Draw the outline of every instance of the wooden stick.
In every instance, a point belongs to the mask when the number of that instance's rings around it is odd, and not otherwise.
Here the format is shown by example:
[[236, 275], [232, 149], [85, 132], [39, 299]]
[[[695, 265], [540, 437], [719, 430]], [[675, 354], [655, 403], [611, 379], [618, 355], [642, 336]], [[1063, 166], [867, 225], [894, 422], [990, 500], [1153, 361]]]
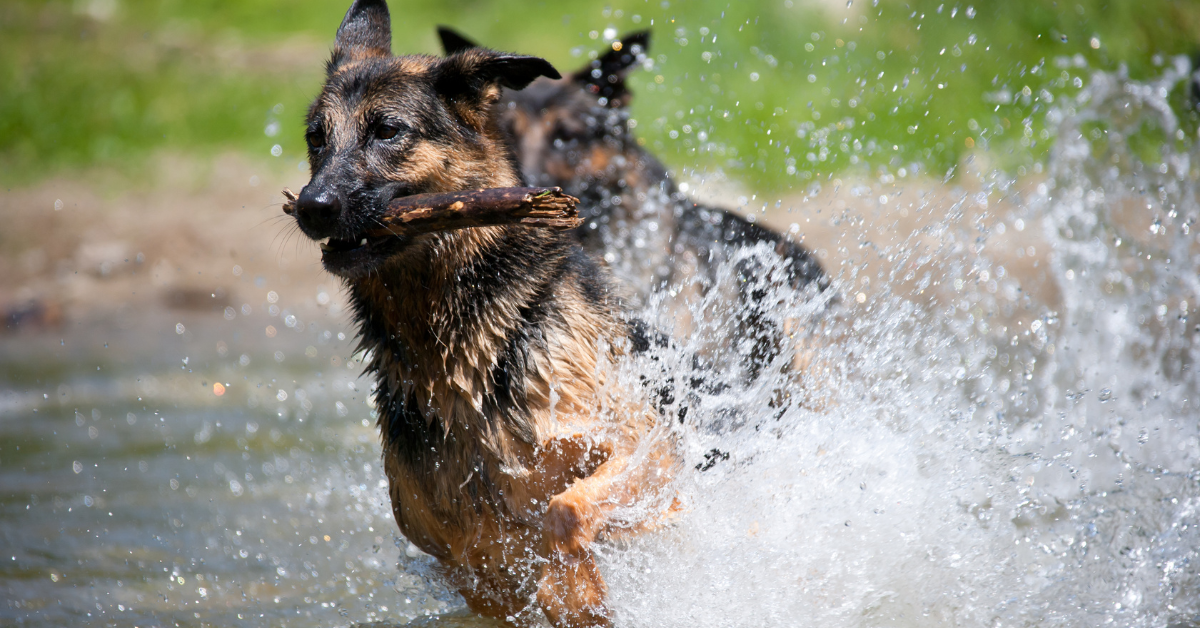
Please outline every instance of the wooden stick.
[[[578, 200], [556, 187], [514, 187], [485, 189], [461, 192], [414, 195], [393, 199], [381, 219], [385, 227], [366, 234], [373, 236], [389, 234], [411, 236], [427, 233], [473, 227], [518, 224], [559, 230], [572, 229], [583, 223], [576, 209]], [[283, 193], [287, 200], [283, 207], [285, 214], [294, 214], [297, 197], [291, 190], [284, 188]]]

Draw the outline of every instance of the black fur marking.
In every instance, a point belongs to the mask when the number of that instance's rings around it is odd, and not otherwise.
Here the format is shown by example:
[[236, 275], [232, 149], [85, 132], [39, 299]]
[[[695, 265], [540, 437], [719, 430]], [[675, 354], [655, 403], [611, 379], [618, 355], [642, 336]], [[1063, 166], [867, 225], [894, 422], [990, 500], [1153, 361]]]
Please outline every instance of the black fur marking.
[[[485, 399], [485, 414], [492, 416], [509, 416], [509, 428], [518, 427], [514, 433], [527, 443], [533, 443], [536, 437], [528, 420], [530, 412], [527, 402], [527, 387], [524, 375], [535, 367], [531, 357], [532, 350], [546, 350], [545, 341], [541, 331], [554, 313], [551, 307], [553, 287], [561, 282], [566, 271], [565, 266], [560, 265], [542, 278], [541, 284], [525, 306], [518, 311], [518, 326], [509, 333], [505, 346], [490, 374], [494, 387], [494, 393]], [[512, 417], [525, 420], [512, 421]]]
[[446, 448], [446, 435], [441, 426], [435, 426], [421, 412], [414, 394], [381, 388], [376, 394], [376, 406], [384, 409], [378, 420], [379, 428], [385, 439], [385, 446], [403, 454], [402, 458], [410, 460], [418, 467], [426, 467], [426, 457], [433, 452], [444, 452]]
[[[498, 301], [509, 299], [518, 286], [525, 286], [532, 278], [540, 280], [536, 295], [544, 302], [550, 298], [550, 291], [568, 269], [562, 260], [566, 251], [574, 248], [568, 240], [560, 239], [551, 243], [543, 241], [535, 243], [523, 241], [521, 232], [512, 229], [505, 238], [482, 253], [476, 263], [461, 269], [456, 277], [461, 290], [459, 323], [466, 326], [474, 326], [482, 315]], [[555, 265], [548, 271], [541, 265], [548, 262]], [[526, 322], [531, 322], [527, 317], [521, 317]], [[522, 314], [532, 311], [524, 308]]]
[[[485, 398], [485, 415], [510, 417], [509, 428], [518, 427], [514, 431], [519, 438], [531, 444], [535, 442], [536, 437], [528, 421], [530, 411], [527, 401], [527, 384], [524, 374], [534, 367], [530, 350], [544, 347], [544, 339], [541, 335], [541, 325], [547, 317], [547, 310], [544, 304], [535, 304], [520, 311], [521, 325], [510, 334], [507, 342], [490, 374], [494, 387], [493, 394]], [[524, 420], [513, 421], [513, 417]]]
[[568, 254], [564, 262], [564, 271], [577, 278], [579, 287], [583, 295], [589, 302], [600, 304], [609, 301], [610, 291], [608, 280], [595, 260], [581, 246], [571, 246], [568, 250]]

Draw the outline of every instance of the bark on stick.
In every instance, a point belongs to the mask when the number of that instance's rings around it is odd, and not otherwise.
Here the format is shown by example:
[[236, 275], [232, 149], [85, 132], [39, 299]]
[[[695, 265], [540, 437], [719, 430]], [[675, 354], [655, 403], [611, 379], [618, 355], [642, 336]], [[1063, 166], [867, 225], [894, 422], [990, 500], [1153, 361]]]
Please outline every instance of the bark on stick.
[[[560, 230], [576, 228], [582, 223], [576, 208], [578, 200], [556, 187], [513, 187], [509, 188], [494, 188], [460, 192], [412, 195], [393, 199], [381, 219], [385, 226], [367, 235], [391, 234], [413, 236], [425, 233], [475, 227], [517, 224]], [[283, 207], [285, 213], [293, 214], [297, 196], [286, 188], [283, 193], [287, 200]]]

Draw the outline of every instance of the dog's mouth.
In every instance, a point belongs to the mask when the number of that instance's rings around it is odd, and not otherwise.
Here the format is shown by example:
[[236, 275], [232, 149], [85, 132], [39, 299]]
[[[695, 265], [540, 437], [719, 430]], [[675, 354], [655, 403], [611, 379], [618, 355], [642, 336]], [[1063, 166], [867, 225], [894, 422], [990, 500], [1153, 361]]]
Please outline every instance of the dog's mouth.
[[351, 195], [357, 198], [343, 199], [341, 204], [349, 204], [348, 210], [336, 210], [343, 215], [335, 219], [340, 225], [329, 225], [329, 217], [316, 212], [316, 219], [312, 219], [309, 228], [305, 228], [304, 218], [297, 207], [298, 197], [288, 190], [284, 190], [291, 206], [285, 205], [285, 212], [296, 215], [303, 231], [319, 245], [322, 255], [322, 264], [328, 272], [349, 279], [365, 276], [410, 245], [414, 237], [395, 233], [388, 229], [383, 218], [387, 211], [386, 199], [399, 198], [413, 193], [409, 187], [401, 184], [389, 184], [377, 190]]
[[386, 232], [382, 234], [376, 233], [363, 233], [351, 238], [330, 238], [319, 241], [322, 257], [322, 262], [327, 271], [340, 276], [351, 278], [365, 274], [377, 267], [407, 244], [408, 238]]

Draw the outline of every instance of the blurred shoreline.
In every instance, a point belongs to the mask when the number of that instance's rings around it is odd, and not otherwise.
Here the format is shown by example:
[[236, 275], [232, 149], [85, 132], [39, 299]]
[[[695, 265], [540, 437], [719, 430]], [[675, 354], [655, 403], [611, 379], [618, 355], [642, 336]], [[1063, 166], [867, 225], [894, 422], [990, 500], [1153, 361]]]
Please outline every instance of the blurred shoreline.
[[[302, 186], [306, 174], [229, 153], [206, 161], [167, 156], [159, 160], [157, 169], [142, 187], [111, 194], [89, 172], [76, 179], [56, 179], [0, 194], [0, 210], [7, 218], [5, 245], [0, 256], [0, 308], [6, 317], [0, 340], [5, 347], [3, 362], [21, 362], [153, 358], [152, 348], [167, 342], [201, 343], [215, 352], [220, 333], [207, 329], [235, 318], [255, 317], [276, 320], [276, 329], [286, 329], [279, 318], [266, 313], [273, 306], [310, 320], [318, 310], [338, 310], [338, 282], [321, 271], [315, 246], [290, 234], [279, 210], [282, 186]], [[262, 351], [300, 340], [278, 332], [270, 339], [263, 330], [256, 339], [249, 332], [239, 343]]]
[[[318, 351], [323, 361], [349, 358], [353, 345], [340, 282], [321, 269], [317, 247], [296, 231], [294, 224], [280, 212], [282, 188], [302, 189], [308, 172], [230, 152], [208, 159], [163, 155], [140, 186], [118, 192], [107, 190], [102, 171], [84, 172], [76, 178], [58, 178], [0, 194], [0, 211], [9, 218], [0, 259], [0, 309], [4, 314], [1, 367], [14, 383], [37, 370], [33, 365], [108, 364], [144, 361], [149, 366], [166, 359], [157, 348], [172, 346], [201, 359], [220, 361], [251, 355], [312, 353], [312, 333], [345, 334], [346, 339]], [[1036, 303], [1052, 304], [1058, 301], [1056, 283], [1044, 280], [1048, 252], [1037, 230], [993, 228], [1011, 217], [1013, 201], [1039, 184], [1033, 177], [998, 187], [970, 174], [949, 185], [922, 177], [842, 177], [768, 201], [721, 177], [682, 177], [695, 202], [733, 209], [786, 233], [810, 248], [835, 278], [876, 251], [911, 249], [910, 260], [920, 258], [919, 249], [937, 249], [942, 227], [976, 228], [987, 241], [988, 259], [1000, 265]], [[930, 302], [940, 290], [919, 288], [916, 273], [911, 281], [886, 286], [865, 276], [837, 284], [847, 305], [855, 308], [884, 291]]]

